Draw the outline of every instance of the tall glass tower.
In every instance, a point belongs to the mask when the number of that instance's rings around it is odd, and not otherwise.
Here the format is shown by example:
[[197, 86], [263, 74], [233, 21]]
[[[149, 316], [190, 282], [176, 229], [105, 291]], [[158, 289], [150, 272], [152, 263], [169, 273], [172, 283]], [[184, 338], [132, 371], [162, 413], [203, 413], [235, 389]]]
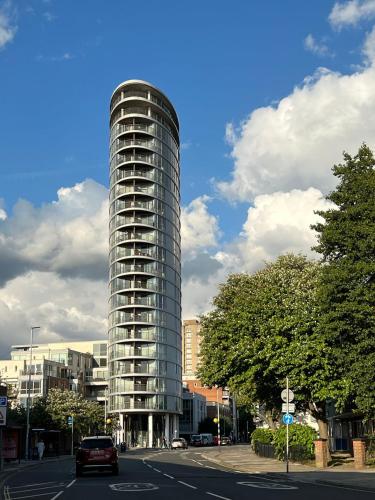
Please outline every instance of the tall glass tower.
[[118, 437], [130, 444], [141, 446], [159, 446], [164, 438], [168, 441], [178, 435], [178, 415], [182, 413], [181, 332], [180, 211], [179, 125], [177, 115], [170, 101], [159, 89], [144, 81], [130, 80], [118, 86], [112, 95], [110, 107], [110, 186], [109, 263], [110, 267], [109, 332], [108, 352], [109, 364], [109, 410], [119, 415], [121, 430]]

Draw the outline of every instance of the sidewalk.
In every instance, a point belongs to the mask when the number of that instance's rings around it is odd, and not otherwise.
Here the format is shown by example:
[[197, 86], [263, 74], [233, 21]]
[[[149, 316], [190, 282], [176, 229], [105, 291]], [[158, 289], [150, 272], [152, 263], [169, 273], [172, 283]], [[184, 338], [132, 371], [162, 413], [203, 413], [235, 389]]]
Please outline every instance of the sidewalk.
[[366, 490], [375, 492], [375, 468], [368, 468], [361, 471], [350, 469], [346, 466], [323, 469], [317, 469], [314, 467], [291, 462], [288, 475], [286, 474], [285, 463], [272, 459], [257, 456], [252, 450], [250, 445], [236, 445], [217, 448], [209, 448], [202, 450], [202, 456], [221, 465], [237, 471], [248, 473], [267, 474], [271, 476], [297, 481], [321, 484], [332, 486]]

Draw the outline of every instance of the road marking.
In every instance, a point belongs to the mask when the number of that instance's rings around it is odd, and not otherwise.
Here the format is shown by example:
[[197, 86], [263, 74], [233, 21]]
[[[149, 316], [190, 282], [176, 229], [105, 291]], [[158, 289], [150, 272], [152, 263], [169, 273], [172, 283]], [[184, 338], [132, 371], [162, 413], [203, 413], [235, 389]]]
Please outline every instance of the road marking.
[[197, 489], [198, 488], [194, 486], [189, 484], [182, 481], [178, 481], [179, 483], [184, 485], [193, 489]]
[[76, 481], [76, 479], [73, 479], [66, 487], [66, 488], [70, 488]]
[[[55, 491], [52, 492], [35, 494], [33, 495], [29, 495], [17, 497], [10, 497], [13, 498], [15, 500], [23, 499], [27, 498], [38, 497], [42, 496], [49, 495], [56, 493]], [[51, 500], [55, 500], [62, 492], [61, 490], [58, 495], [53, 497]]]
[[[60, 484], [55, 484], [50, 486], [40, 487], [36, 487], [24, 489], [18, 489], [21, 488], [25, 488], [23, 487], [16, 487], [18, 488], [17, 491], [14, 491], [15, 494], [26, 492], [32, 492], [36, 491], [49, 489], [53, 488], [55, 489], [60, 486], [64, 486], [64, 483], [58, 483]], [[10, 490], [13, 491], [13, 487], [10, 487]]]
[[297, 488], [299, 487], [290, 485], [277, 483], [267, 482], [269, 483], [257, 482], [237, 482], [237, 484], [241, 485], [246, 486], [263, 489], [284, 490], [292, 490], [299, 489]]
[[[56, 485], [56, 481], [52, 481], [50, 482], [36, 483], [21, 485], [22, 486], [17, 486], [11, 487], [12, 490], [17, 489], [29, 487], [36, 486], [41, 486], [45, 485], [50, 484]], [[60, 482], [59, 484], [64, 484]]]
[[62, 491], [61, 491], [57, 493], [51, 500], [55, 500], [64, 492]]
[[164, 473], [163, 474], [163, 475], [171, 479], [174, 479], [174, 477], [168, 474]]
[[227, 497], [224, 497], [207, 491], [206, 494], [219, 498], [223, 500], [232, 500]]
[[153, 468], [153, 470], [159, 473], [161, 473], [161, 471], [159, 469]]
[[205, 465], [207, 466], [204, 467], [211, 469], [218, 470], [214, 467]]
[[110, 483], [109, 488], [115, 491], [133, 491], [131, 492], [138, 491], [146, 491], [155, 490], [159, 489], [159, 487], [151, 483], [118, 483], [116, 484], [111, 484]]

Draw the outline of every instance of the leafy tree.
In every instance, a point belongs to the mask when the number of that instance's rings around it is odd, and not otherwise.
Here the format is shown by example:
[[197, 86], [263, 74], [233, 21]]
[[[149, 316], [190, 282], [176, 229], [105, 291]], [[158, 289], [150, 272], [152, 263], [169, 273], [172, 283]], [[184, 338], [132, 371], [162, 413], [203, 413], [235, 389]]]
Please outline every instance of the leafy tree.
[[279, 419], [281, 407], [280, 391], [285, 387], [285, 380], [287, 376], [296, 395], [297, 406], [302, 410], [308, 409], [318, 421], [321, 438], [327, 436], [327, 424], [325, 414], [325, 401], [329, 393], [329, 383], [335, 368], [329, 348], [318, 331], [317, 287], [323, 267], [303, 257], [290, 254], [280, 257], [273, 263], [266, 264], [265, 268], [254, 274], [237, 274], [229, 276], [227, 282], [220, 286], [219, 294], [214, 298], [214, 310], [202, 317], [202, 334], [200, 377], [207, 385], [227, 386], [237, 395], [239, 402], [260, 411], [271, 427], [275, 427], [275, 422]]
[[51, 389], [48, 393], [46, 400], [46, 409], [52, 420], [57, 427], [62, 430], [66, 430], [70, 428], [68, 425], [68, 416], [74, 416], [74, 429], [79, 436], [103, 431], [104, 421], [104, 409], [99, 403], [86, 400], [82, 395], [72, 391], [57, 389]]
[[337, 364], [335, 398], [338, 408], [343, 409], [351, 400], [366, 417], [373, 417], [375, 413], [375, 318], [374, 310], [375, 300], [375, 160], [372, 151], [363, 144], [354, 158], [345, 152], [344, 163], [333, 166], [333, 173], [338, 179], [338, 186], [326, 198], [335, 205], [328, 210], [317, 212], [325, 221], [312, 226], [318, 233], [318, 244], [314, 249], [322, 255], [324, 271], [321, 276], [318, 298], [321, 311], [320, 326]]

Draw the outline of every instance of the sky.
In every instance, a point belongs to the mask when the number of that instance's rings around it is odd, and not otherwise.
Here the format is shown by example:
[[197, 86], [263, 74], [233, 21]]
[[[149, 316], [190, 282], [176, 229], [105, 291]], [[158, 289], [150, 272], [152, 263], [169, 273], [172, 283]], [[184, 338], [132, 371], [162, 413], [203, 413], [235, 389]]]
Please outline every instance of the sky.
[[181, 202], [183, 319], [192, 318], [210, 310], [219, 285], [232, 272], [254, 272], [283, 253], [293, 252], [319, 258], [311, 249], [317, 238], [309, 227], [319, 219], [314, 211], [331, 207], [325, 197], [336, 184], [330, 168], [341, 160], [344, 150], [354, 155], [363, 142], [375, 147], [375, 0], [328, 1], [272, 0], [145, 0], [141, 3], [127, 0], [0, 0], [0, 356], [7, 357], [10, 344], [28, 342], [30, 326], [41, 326], [36, 341], [50, 341], [104, 338], [107, 330], [108, 270], [108, 130], [110, 96], [119, 83], [128, 79], [145, 79], [164, 91], [177, 109], [181, 130]]

